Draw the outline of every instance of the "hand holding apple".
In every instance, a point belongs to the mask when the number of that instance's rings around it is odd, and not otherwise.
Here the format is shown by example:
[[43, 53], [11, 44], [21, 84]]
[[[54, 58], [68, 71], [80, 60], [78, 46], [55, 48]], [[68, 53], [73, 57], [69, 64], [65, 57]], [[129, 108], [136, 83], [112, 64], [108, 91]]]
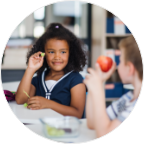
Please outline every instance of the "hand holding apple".
[[[115, 70], [116, 68], [116, 63], [112, 61], [111, 57], [110, 59], [107, 60], [111, 60], [109, 62], [111, 63], [106, 62], [107, 59], [104, 59], [102, 59], [106, 56], [102, 57], [104, 56], [100, 56], [100, 57], [99, 61], [96, 62], [95, 67], [96, 69], [95, 70], [91, 68], [88, 68], [89, 75], [86, 75], [84, 82], [87, 86], [89, 90], [89, 92], [94, 93], [95, 93], [96, 87], [99, 90], [103, 88], [102, 86], [105, 81], [108, 80]], [[105, 66], [108, 64], [109, 64], [109, 66]], [[104, 60], [104, 63], [103, 62], [103, 60]], [[101, 64], [105, 64], [103, 65]]]
[[96, 71], [98, 72], [99, 76], [100, 78], [101, 76], [101, 80], [104, 82], [109, 79], [111, 75], [112, 75], [116, 68], [116, 63], [114, 62], [113, 61], [110, 57], [102, 56], [100, 56], [97, 61], [96, 64]]
[[97, 62], [99, 65], [102, 71], [105, 72], [109, 71], [109, 70], [112, 66], [113, 65], [113, 61], [110, 57], [104, 56], [100, 56], [97, 60]]

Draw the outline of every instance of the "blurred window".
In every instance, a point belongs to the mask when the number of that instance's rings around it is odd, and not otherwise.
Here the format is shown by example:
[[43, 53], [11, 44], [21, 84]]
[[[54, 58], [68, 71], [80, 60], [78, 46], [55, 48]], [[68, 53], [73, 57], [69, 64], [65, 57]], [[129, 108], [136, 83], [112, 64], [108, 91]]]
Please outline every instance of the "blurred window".
[[35, 19], [34, 23], [33, 36], [36, 38], [40, 37], [44, 32], [45, 28], [45, 7], [43, 7], [39, 9], [34, 12], [34, 21]]
[[38, 38], [39, 37], [44, 33], [45, 28], [44, 27], [44, 23], [42, 22], [36, 22], [34, 28], [34, 37]]
[[26, 37], [26, 29], [25, 24], [21, 23], [19, 27], [19, 36], [22, 38]]
[[43, 7], [39, 9], [34, 12], [34, 19], [37, 20], [43, 20], [45, 17], [45, 7]]

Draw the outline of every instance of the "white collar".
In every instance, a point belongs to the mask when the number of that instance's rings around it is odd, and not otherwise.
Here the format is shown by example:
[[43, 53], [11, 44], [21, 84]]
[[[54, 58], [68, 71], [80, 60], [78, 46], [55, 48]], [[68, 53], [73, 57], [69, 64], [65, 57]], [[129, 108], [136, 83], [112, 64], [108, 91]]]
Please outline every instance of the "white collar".
[[[69, 72], [63, 76], [53, 85], [49, 91], [50, 93], [52, 91], [56, 84], [57, 84], [71, 73], [73, 71], [71, 71]], [[42, 76], [42, 83], [46, 93], [48, 92], [48, 90], [45, 83], [45, 71], [43, 71]]]

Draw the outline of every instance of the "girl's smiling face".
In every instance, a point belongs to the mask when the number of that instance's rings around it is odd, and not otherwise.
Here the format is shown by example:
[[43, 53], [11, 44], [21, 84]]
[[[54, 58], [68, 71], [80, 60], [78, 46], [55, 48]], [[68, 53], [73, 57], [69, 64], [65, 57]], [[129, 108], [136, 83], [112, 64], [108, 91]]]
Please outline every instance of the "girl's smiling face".
[[47, 41], [45, 45], [45, 55], [47, 63], [49, 66], [51, 70], [56, 71], [61, 71], [65, 68], [68, 63], [69, 57], [69, 46], [67, 42], [68, 41], [55, 39], [51, 39]]

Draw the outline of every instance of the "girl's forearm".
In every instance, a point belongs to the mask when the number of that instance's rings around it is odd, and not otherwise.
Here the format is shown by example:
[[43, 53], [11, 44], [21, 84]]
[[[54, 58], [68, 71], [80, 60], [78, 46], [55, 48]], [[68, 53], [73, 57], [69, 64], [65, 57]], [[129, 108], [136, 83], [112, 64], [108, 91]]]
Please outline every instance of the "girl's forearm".
[[74, 116], [78, 118], [81, 118], [83, 113], [82, 113], [78, 110], [75, 108], [70, 106], [66, 106], [58, 103], [51, 100], [49, 100], [47, 106], [47, 108], [50, 108], [59, 113], [65, 116]]
[[34, 74], [34, 71], [31, 69], [27, 68], [21, 81], [18, 87], [17, 92], [15, 98], [15, 99], [18, 104], [22, 104], [26, 102], [27, 102], [28, 97], [26, 95], [23, 91], [23, 90], [27, 92], [28, 96], [30, 92], [31, 82], [32, 78]]

